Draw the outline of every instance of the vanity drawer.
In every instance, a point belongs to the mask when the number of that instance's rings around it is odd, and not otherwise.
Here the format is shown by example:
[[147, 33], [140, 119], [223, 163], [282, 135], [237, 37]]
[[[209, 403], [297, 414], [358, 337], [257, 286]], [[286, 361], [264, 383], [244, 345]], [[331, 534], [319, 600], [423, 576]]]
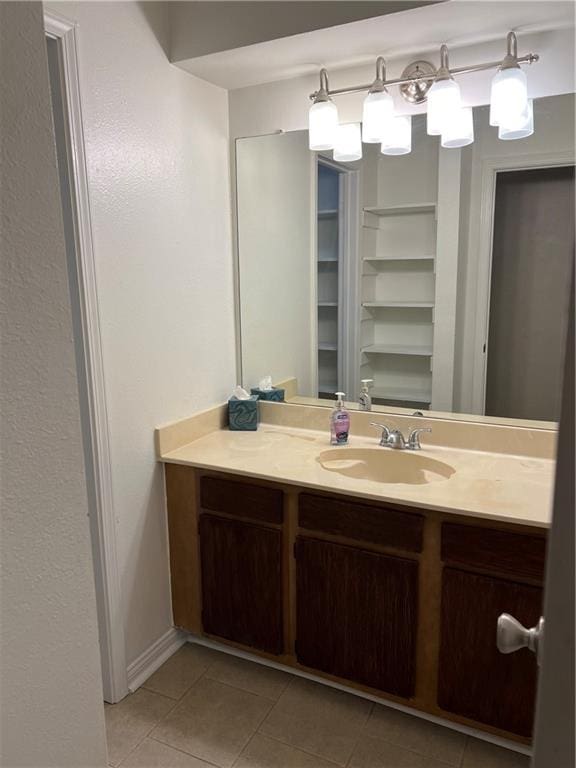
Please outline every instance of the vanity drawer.
[[278, 524], [283, 523], [283, 494], [281, 490], [227, 479], [209, 476], [202, 476], [200, 483], [200, 505], [202, 509], [216, 512], [220, 512], [257, 521]]
[[299, 526], [304, 529], [342, 536], [354, 540], [368, 542], [412, 552], [420, 552], [422, 548], [422, 535], [424, 519], [422, 515], [402, 510], [386, 505], [375, 506], [354, 502], [347, 499], [326, 497], [302, 492], [299, 497]]
[[517, 533], [501, 530], [470, 525], [443, 523], [442, 528], [442, 560], [449, 563], [465, 564], [491, 571], [527, 578], [543, 580], [544, 576], [546, 541], [544, 536]]

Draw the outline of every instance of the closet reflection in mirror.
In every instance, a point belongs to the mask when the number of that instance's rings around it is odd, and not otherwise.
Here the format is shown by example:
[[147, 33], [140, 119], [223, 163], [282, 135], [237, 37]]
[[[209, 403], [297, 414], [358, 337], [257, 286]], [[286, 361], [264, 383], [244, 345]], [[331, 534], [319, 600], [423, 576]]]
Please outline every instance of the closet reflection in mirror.
[[374, 409], [456, 413], [508, 419], [556, 421], [559, 415], [562, 355], [574, 250], [574, 94], [534, 100], [535, 133], [527, 139], [502, 142], [488, 120], [488, 107], [474, 108], [475, 143], [461, 149], [441, 149], [438, 137], [426, 134], [425, 115], [413, 116], [412, 153], [397, 157], [381, 155], [379, 145], [363, 144], [363, 160], [336, 164], [329, 153], [310, 153], [306, 131], [239, 139], [236, 144], [238, 252], [242, 377], [244, 386], [254, 386], [269, 372], [275, 381], [297, 380], [297, 400], [329, 405], [335, 391], [346, 391], [346, 402], [357, 403], [362, 379], [369, 379]]

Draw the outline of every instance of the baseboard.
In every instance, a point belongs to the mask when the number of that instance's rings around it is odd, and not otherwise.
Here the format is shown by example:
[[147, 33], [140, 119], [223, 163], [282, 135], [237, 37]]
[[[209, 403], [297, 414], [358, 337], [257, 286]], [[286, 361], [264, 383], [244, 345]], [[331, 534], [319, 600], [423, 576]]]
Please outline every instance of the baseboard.
[[174, 628], [170, 628], [166, 633], [159, 638], [147, 649], [129, 665], [127, 670], [128, 686], [130, 693], [134, 692], [172, 655], [187, 641], [187, 634], [180, 631]]

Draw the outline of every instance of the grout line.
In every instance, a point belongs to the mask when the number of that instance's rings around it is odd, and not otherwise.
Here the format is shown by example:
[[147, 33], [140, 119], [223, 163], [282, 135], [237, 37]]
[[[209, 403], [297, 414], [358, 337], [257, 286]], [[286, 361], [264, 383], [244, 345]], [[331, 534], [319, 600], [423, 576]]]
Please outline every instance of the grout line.
[[433, 761], [446, 768], [461, 768], [462, 765], [463, 755], [459, 760], [458, 764], [454, 763], [449, 763], [445, 761], [426, 753], [420, 752], [414, 749], [390, 740], [381, 736], [377, 736], [366, 734], [367, 738], [387, 744], [388, 744], [401, 750], [424, 758], [429, 761]]
[[[300, 746], [281, 739], [276, 736], [259, 731], [253, 735], [258, 735], [276, 742], [312, 757], [323, 760], [331, 765], [338, 766], [341, 768], [346, 768], [346, 764], [342, 764], [322, 755], [310, 751]], [[296, 765], [294, 768], [298, 768]]]
[[[260, 724], [257, 730], [261, 733], [266, 736], [267, 735], [260, 730], [262, 726], [270, 716], [279, 704], [283, 697], [291, 686], [292, 686], [297, 678], [295, 676], [291, 676], [291, 677], [282, 693], [274, 703], [272, 707], [266, 716]], [[279, 741], [278, 739], [275, 740]]]
[[355, 740], [349, 757], [346, 762], [346, 766], [349, 766], [361, 738], [365, 731], [365, 729], [372, 714], [376, 705], [374, 702], [372, 702], [364, 722], [360, 728], [357, 736]]
[[255, 730], [240, 751], [240, 752], [234, 760], [232, 764], [231, 768], [235, 768], [238, 762], [243, 755], [246, 749], [250, 744], [256, 735], [262, 735], [256, 730]]
[[466, 755], [466, 754], [471, 737], [467, 735], [466, 740], [464, 746], [460, 763], [460, 768], [464, 768], [464, 762]]
[[[132, 749], [116, 764], [116, 768], [120, 768], [128, 758], [142, 743], [151, 733], [175, 708], [178, 704], [180, 700], [175, 700], [163, 694], [145, 689], [147, 693], [166, 699], [174, 704], [166, 713], [155, 722], [153, 724], [138, 741]], [[130, 694], [121, 701], [129, 699], [136, 695], [138, 691], [144, 687], [140, 686], [137, 690]], [[123, 702], [118, 702], [117, 704], [109, 706], [117, 706]]]
[[223, 768], [215, 763], [213, 763], [205, 758], [199, 756], [176, 747], [171, 744], [164, 742], [157, 738], [150, 736], [149, 739], [169, 748], [188, 757], [192, 757], [205, 763], [216, 768]]

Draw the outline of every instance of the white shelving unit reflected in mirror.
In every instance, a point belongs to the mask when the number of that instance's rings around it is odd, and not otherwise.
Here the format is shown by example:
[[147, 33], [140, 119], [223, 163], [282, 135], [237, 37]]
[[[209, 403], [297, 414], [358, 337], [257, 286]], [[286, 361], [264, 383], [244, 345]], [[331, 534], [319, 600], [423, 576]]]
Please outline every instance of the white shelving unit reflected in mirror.
[[370, 191], [377, 199], [366, 200], [361, 213], [362, 229], [361, 297], [360, 324], [361, 377], [374, 379], [372, 398], [378, 404], [429, 407], [432, 401], [432, 382], [435, 294], [435, 265], [437, 241], [437, 206], [438, 152], [437, 143], [416, 127], [417, 138], [412, 155], [398, 158], [379, 155], [377, 163], [377, 180]]

